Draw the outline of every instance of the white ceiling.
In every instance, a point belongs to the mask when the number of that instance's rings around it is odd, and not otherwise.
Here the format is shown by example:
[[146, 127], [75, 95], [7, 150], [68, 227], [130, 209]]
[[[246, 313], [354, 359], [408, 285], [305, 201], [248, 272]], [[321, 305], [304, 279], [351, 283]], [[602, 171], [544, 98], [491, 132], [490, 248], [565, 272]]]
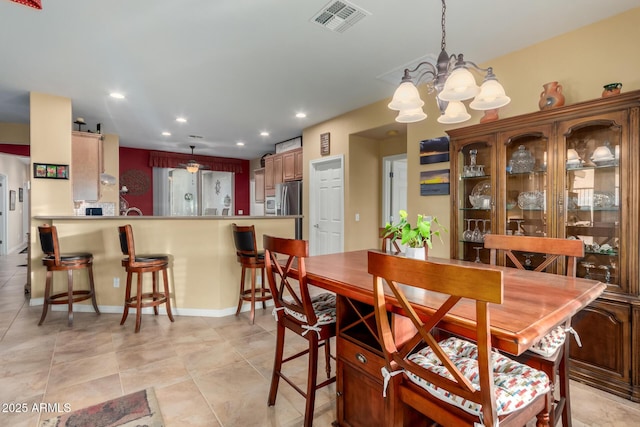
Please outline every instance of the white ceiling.
[[[28, 92], [34, 91], [69, 97], [73, 105], [73, 117], [83, 117], [92, 131], [99, 121], [103, 132], [119, 134], [121, 146], [189, 153], [189, 145], [196, 144], [196, 154], [253, 159], [273, 150], [273, 144], [301, 135], [304, 128], [392, 95], [395, 87], [379, 77], [423, 57], [440, 53], [440, 0], [355, 0], [351, 2], [371, 13], [342, 34], [327, 30], [310, 20], [329, 0], [44, 0], [40, 11], [4, 0], [0, 0], [0, 122], [29, 123]], [[638, 6], [638, 0], [484, 0], [450, 0], [447, 6], [447, 52], [464, 53], [466, 59], [480, 63]], [[116, 100], [108, 96], [113, 90], [126, 94], [126, 100]], [[175, 122], [177, 115], [188, 118], [186, 125]], [[302, 120], [294, 116], [301, 110], [308, 115]], [[263, 129], [271, 133], [268, 138], [258, 135]], [[162, 131], [172, 132], [170, 137], [161, 136]], [[238, 141], [246, 142], [244, 147], [236, 147]], [[188, 135], [203, 136], [195, 141]]]

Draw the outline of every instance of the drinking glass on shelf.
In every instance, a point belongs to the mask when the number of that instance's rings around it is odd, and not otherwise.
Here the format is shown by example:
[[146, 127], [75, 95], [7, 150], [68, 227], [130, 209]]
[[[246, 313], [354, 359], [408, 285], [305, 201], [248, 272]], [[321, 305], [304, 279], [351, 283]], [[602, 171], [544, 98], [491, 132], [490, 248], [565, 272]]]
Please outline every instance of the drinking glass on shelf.
[[473, 232], [471, 229], [471, 221], [473, 221], [473, 219], [465, 219], [466, 222], [467, 220], [467, 227], [463, 234], [463, 240], [466, 241], [470, 241], [472, 240]]
[[591, 279], [590, 273], [590, 269], [595, 267], [595, 264], [591, 262], [582, 262], [580, 263], [586, 270], [584, 278], [589, 279]]
[[474, 230], [472, 234], [472, 238], [471, 240], [475, 242], [482, 242], [483, 240], [483, 236], [481, 231], [479, 227], [479, 223], [483, 220], [481, 219], [475, 219], [475, 226]]
[[480, 254], [480, 250], [484, 247], [477, 246], [472, 248], [476, 250], [476, 257], [474, 261], [476, 263], [481, 263]]
[[534, 269], [531, 257], [532, 258], [535, 254], [531, 253], [527, 253], [522, 255], [526, 258], [525, 259], [524, 266], [526, 270], [534, 270]]
[[599, 265], [597, 269], [604, 270], [605, 274], [604, 272], [605, 283], [610, 283], [611, 277], [610, 266], [608, 265]]
[[[490, 225], [491, 220], [489, 219], [484, 219], [483, 222], [483, 236], [488, 235], [486, 234], [491, 234], [491, 230]], [[489, 224], [488, 226], [486, 225]]]
[[516, 222], [516, 229], [513, 235], [524, 236], [524, 233], [522, 227], [522, 223], [526, 222], [523, 220], [515, 220], [515, 219], [512, 221]]

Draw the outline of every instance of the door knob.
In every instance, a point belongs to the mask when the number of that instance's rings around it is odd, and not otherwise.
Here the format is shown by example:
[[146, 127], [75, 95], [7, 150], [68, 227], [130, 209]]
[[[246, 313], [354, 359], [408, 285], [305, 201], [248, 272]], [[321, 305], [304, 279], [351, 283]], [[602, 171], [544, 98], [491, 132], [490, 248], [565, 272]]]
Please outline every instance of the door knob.
[[319, 228], [319, 224], [314, 224], [314, 228]]

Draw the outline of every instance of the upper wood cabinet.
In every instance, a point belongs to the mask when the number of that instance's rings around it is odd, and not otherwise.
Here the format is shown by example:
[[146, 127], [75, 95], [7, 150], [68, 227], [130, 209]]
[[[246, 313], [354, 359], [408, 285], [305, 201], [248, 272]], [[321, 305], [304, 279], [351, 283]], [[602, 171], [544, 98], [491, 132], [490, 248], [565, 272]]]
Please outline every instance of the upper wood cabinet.
[[298, 148], [300, 149], [294, 150], [295, 163], [294, 166], [294, 180], [302, 180], [303, 178], [303, 153], [302, 148]]
[[[640, 353], [640, 253], [637, 242], [640, 235], [640, 187], [637, 182], [640, 169], [640, 90], [613, 96], [448, 131], [450, 136], [451, 180], [451, 258], [489, 263], [489, 251], [483, 247], [483, 234], [488, 233], [554, 237], [582, 240], [586, 254], [578, 263], [577, 276], [598, 280], [607, 284], [607, 289], [598, 300], [574, 317], [572, 326], [579, 333], [583, 347], [571, 342], [571, 375], [574, 379], [636, 401], [640, 401], [640, 365], [633, 355]], [[532, 254], [518, 253], [521, 262], [534, 268], [545, 260]], [[563, 273], [564, 265], [549, 272]], [[510, 261], [500, 258], [500, 262], [510, 265]]]
[[266, 169], [263, 168], [254, 170], [255, 194], [255, 203], [264, 203], [265, 199], [265, 170]]
[[303, 163], [302, 148], [297, 148], [292, 150], [272, 155], [265, 157], [265, 195], [270, 196], [275, 195], [275, 185], [279, 183], [290, 181], [301, 180], [303, 176]]
[[103, 156], [102, 135], [98, 134], [74, 131], [72, 134], [72, 156], [70, 174], [73, 190], [73, 201], [97, 202], [101, 196], [100, 175], [103, 171]]

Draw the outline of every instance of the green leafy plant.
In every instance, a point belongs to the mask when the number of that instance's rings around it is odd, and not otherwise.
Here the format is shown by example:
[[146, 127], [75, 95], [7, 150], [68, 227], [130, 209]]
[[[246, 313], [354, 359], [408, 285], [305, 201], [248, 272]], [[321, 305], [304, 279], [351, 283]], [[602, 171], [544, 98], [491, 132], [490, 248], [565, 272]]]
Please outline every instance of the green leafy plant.
[[[391, 237], [400, 238], [402, 244], [406, 245], [412, 248], [420, 248], [426, 245], [432, 249], [432, 236], [437, 236], [441, 241], [441, 232], [449, 231], [439, 223], [436, 217], [426, 216], [418, 213], [416, 225], [414, 228], [407, 219], [408, 215], [405, 210], [399, 210], [400, 220], [397, 224], [386, 223], [385, 229], [384, 238]], [[435, 224], [438, 229], [433, 229]]]

